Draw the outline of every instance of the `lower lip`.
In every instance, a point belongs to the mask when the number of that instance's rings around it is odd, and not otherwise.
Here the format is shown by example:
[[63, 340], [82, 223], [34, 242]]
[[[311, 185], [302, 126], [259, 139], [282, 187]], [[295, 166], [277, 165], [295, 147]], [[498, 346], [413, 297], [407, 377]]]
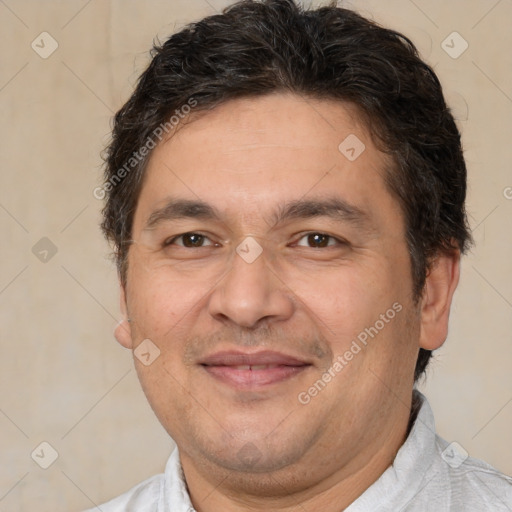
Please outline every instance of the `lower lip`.
[[204, 365], [203, 368], [213, 377], [226, 383], [238, 388], [243, 388], [252, 389], [273, 384], [287, 380], [303, 372], [310, 365], [298, 366], [288, 366], [284, 365], [266, 369], [253, 370], [245, 369], [238, 369], [228, 366], [210, 366]]

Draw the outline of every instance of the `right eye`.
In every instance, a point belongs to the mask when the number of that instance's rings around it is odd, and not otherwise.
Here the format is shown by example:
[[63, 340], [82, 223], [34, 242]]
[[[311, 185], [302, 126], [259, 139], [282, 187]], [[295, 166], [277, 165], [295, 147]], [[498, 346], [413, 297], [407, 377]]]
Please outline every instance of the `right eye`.
[[[176, 245], [181, 247], [190, 248], [199, 248], [207, 246], [211, 246], [215, 245], [207, 236], [200, 233], [192, 232], [188, 232], [171, 238], [164, 241], [163, 246], [168, 247], [172, 245]], [[204, 241], [210, 241], [210, 244], [204, 245]], [[180, 239], [182, 243], [177, 243]]]

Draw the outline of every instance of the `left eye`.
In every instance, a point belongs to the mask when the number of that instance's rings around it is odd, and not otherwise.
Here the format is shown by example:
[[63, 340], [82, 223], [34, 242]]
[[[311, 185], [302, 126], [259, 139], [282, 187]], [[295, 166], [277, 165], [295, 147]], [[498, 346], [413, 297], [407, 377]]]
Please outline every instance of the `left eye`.
[[[307, 246], [315, 248], [321, 248], [336, 245], [336, 243], [342, 243], [334, 237], [323, 233], [309, 233], [300, 238], [297, 245], [302, 246]], [[306, 241], [306, 244], [301, 243], [302, 239]]]
[[[167, 246], [175, 244], [175, 245], [182, 246], [188, 248], [194, 248], [203, 247], [206, 245], [214, 245], [209, 238], [204, 235], [197, 233], [184, 233], [173, 238], [169, 239], [164, 242], [164, 245]], [[177, 240], [181, 240], [181, 243], [176, 243]], [[205, 244], [205, 241], [209, 241], [209, 244]]]

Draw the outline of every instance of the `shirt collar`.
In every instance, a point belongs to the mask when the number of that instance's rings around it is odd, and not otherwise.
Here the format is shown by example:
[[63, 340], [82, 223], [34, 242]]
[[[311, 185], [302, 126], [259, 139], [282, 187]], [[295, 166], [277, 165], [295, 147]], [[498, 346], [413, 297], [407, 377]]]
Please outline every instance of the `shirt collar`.
[[345, 512], [366, 512], [370, 510], [395, 511], [405, 509], [408, 505], [421, 490], [423, 479], [429, 467], [434, 463], [436, 455], [436, 435], [434, 418], [432, 410], [425, 396], [415, 389], [413, 402], [418, 399], [419, 409], [409, 434], [406, 440], [397, 453], [392, 465], [382, 474], [380, 478], [346, 509]]

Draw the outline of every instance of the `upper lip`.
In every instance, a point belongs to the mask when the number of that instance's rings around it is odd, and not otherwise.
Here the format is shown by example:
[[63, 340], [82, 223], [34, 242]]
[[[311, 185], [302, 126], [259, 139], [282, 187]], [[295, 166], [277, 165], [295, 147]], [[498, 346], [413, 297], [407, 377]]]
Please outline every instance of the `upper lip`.
[[273, 365], [302, 366], [311, 364], [306, 360], [282, 353], [273, 351], [262, 351], [250, 353], [239, 351], [221, 351], [210, 355], [201, 360], [199, 364], [210, 366], [238, 366], [247, 365], [251, 366], [260, 365]]

